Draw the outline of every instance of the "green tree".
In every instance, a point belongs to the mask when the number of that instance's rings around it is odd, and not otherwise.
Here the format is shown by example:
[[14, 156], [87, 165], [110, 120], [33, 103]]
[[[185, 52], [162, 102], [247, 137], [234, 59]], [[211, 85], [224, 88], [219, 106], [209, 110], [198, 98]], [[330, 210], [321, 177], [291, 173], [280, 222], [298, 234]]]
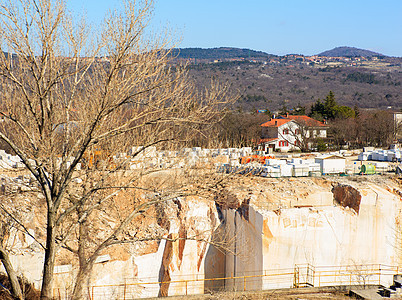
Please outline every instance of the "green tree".
[[309, 115], [312, 118], [322, 121], [324, 118], [325, 111], [324, 109], [324, 105], [319, 98], [311, 107], [311, 111]]
[[331, 90], [328, 95], [326, 97], [324, 103], [324, 117], [326, 117], [328, 119], [335, 119], [336, 115], [337, 104], [335, 100], [335, 96], [333, 92]]
[[315, 119], [320, 120], [326, 119], [332, 121], [336, 119], [343, 119], [354, 118], [356, 115], [356, 111], [348, 106], [341, 106], [337, 104], [334, 93], [331, 90], [323, 102], [320, 99], [316, 101], [316, 103], [312, 105], [311, 110], [309, 116]]
[[351, 108], [347, 106], [336, 106], [333, 110], [335, 117], [334, 119], [342, 119], [355, 118], [355, 111]]
[[302, 106], [301, 106], [300, 102], [296, 107], [293, 108], [293, 115], [306, 115], [306, 107]]

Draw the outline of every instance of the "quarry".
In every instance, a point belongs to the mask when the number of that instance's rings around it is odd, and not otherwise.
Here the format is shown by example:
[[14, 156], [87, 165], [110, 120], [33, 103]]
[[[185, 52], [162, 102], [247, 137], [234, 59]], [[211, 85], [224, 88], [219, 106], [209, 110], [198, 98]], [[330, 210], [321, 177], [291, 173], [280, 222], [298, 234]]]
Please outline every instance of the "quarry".
[[[275, 172], [266, 172], [267, 176], [258, 176], [248, 173], [225, 172], [230, 161], [237, 161], [240, 156], [251, 153], [248, 149], [217, 152], [213, 159], [217, 173], [223, 178], [214, 197], [206, 198], [197, 194], [179, 197], [164, 203], [155, 222], [145, 221], [140, 225], [146, 230], [161, 233], [162, 239], [117, 245], [107, 249], [98, 256], [88, 284], [87, 296], [91, 299], [125, 299], [181, 295], [198, 295], [215, 291], [256, 291], [304, 287], [392, 285], [394, 275], [400, 273], [401, 259], [402, 179], [393, 173], [384, 171], [380, 174], [360, 175], [356, 172], [344, 172], [342, 176], [338, 174], [318, 174], [287, 176], [275, 176]], [[45, 225], [41, 212], [44, 204], [40, 196], [34, 199], [24, 198], [23, 193], [16, 201], [20, 201], [25, 221], [30, 225], [25, 232], [14, 230], [8, 237], [8, 243], [12, 244], [12, 260], [15, 270], [40, 289], [44, 252], [35, 240], [43, 240], [42, 229]], [[61, 249], [56, 261], [53, 295], [58, 299], [69, 299], [78, 267], [75, 258]], [[32, 183], [30, 176], [22, 169], [15, 170], [19, 160], [8, 157], [16, 166], [12, 168], [3, 168], [0, 178], [2, 194], [27, 191]], [[160, 165], [205, 162], [208, 156], [197, 149], [187, 152], [188, 158], [179, 160], [178, 154], [154, 153], [152, 160]], [[354, 153], [346, 156], [343, 168], [347, 171], [363, 165]], [[93, 221], [101, 230], [114, 222], [112, 215], [103, 214]], [[309, 157], [287, 157], [288, 164], [300, 165], [309, 163], [316, 167], [316, 163]], [[144, 155], [144, 161], [137, 160], [131, 170], [135, 170], [147, 163]], [[265, 169], [275, 164], [271, 158], [264, 165]], [[123, 207], [129, 205], [123, 197], [120, 203]]]

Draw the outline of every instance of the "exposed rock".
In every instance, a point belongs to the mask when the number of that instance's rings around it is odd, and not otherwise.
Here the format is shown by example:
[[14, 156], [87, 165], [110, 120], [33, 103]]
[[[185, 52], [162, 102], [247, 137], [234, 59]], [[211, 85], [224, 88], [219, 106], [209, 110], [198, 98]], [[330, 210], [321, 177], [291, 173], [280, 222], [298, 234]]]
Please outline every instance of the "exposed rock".
[[218, 193], [216, 193], [214, 201], [218, 204], [220, 208], [225, 209], [231, 208], [232, 209], [237, 209], [240, 205], [240, 201], [236, 195], [229, 191], [225, 189], [224, 189]]
[[346, 208], [347, 207], [354, 210], [357, 214], [359, 213], [360, 205], [362, 196], [361, 196], [360, 192], [351, 186], [347, 185], [339, 184], [335, 186], [334, 186], [332, 190], [334, 197], [335, 201], [342, 206]]
[[159, 297], [163, 297], [168, 296], [168, 292], [170, 284], [171, 279], [170, 272], [170, 265], [172, 260], [173, 254], [173, 242], [170, 240], [174, 237], [170, 233], [168, 236], [168, 241], [167, 239], [162, 259], [162, 264], [160, 270], [159, 277], [160, 287], [158, 295]]

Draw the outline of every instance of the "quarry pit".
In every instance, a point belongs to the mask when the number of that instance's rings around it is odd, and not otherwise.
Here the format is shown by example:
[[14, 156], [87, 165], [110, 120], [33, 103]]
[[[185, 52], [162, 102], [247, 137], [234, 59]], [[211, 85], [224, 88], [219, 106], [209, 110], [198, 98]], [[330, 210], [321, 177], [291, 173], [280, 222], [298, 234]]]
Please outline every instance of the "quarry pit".
[[[248, 291], [278, 289], [302, 286], [331, 286], [343, 284], [365, 282], [386, 285], [392, 282], [393, 269], [386, 274], [381, 273], [388, 267], [401, 265], [401, 246], [402, 188], [401, 179], [393, 175], [375, 175], [346, 177], [334, 176], [287, 178], [268, 178], [245, 176], [230, 176], [222, 183], [221, 190], [212, 200], [195, 196], [180, 198], [165, 207], [165, 217], [169, 219], [168, 225], [164, 224], [167, 240], [155, 241], [135, 245], [110, 247], [100, 258], [91, 275], [89, 294], [95, 299], [119, 298], [123, 294], [135, 298], [180, 295], [202, 294], [214, 291]], [[14, 239], [16, 251], [12, 257], [15, 268], [36, 286], [40, 287], [43, 253], [29, 236], [18, 234]], [[70, 258], [58, 259], [56, 269], [55, 291], [62, 296], [68, 297], [77, 266]], [[32, 220], [31, 234], [35, 235], [35, 229], [43, 220], [37, 220], [34, 209], [29, 213]], [[159, 228], [162, 224], [146, 224], [151, 228]]]

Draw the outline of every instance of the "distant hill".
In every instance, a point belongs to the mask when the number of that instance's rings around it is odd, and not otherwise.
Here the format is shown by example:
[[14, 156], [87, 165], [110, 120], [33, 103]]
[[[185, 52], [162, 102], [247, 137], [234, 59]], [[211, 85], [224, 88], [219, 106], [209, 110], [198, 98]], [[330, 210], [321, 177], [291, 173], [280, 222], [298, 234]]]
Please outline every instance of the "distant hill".
[[336, 57], [365, 57], [380, 56], [384, 57], [384, 55], [382, 54], [367, 50], [351, 47], [336, 47], [334, 49], [322, 52], [323, 53], [318, 54], [319, 56]]
[[205, 59], [212, 60], [226, 59], [251, 58], [266, 58], [273, 55], [261, 51], [257, 51], [249, 49], [245, 49], [225, 47], [221, 47], [219, 48], [211, 48], [207, 49], [203, 48], [182, 48], [174, 49], [173, 54], [179, 58]]
[[285, 106], [290, 109], [299, 106], [304, 106], [308, 108], [319, 99], [323, 99], [330, 91], [334, 92], [336, 100], [339, 104], [362, 108], [377, 108], [386, 109], [390, 106], [397, 110], [402, 109], [402, 94], [401, 90], [402, 82], [402, 58], [386, 58], [378, 60], [369, 60], [360, 66], [354, 66], [350, 63], [340, 63], [334, 66], [322, 64], [312, 64], [280, 57], [275, 62], [252, 62], [247, 59], [243, 61], [224, 61], [216, 63], [202, 63], [197, 58], [197, 64], [189, 64], [189, 74], [195, 81], [198, 87], [202, 89], [210, 84], [212, 78], [217, 78], [220, 82], [229, 84], [233, 92], [239, 94], [240, 98], [234, 107], [248, 111], [267, 109], [271, 111], [279, 110]]

